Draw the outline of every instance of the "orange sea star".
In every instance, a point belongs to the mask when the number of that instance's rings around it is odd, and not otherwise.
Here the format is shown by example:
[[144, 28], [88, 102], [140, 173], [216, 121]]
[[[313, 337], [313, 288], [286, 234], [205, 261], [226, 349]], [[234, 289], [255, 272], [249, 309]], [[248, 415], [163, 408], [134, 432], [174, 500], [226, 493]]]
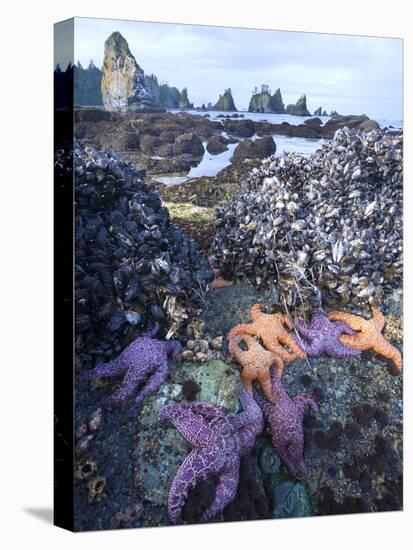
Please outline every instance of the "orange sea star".
[[[292, 329], [292, 322], [288, 315], [280, 313], [271, 314], [267, 314], [262, 311], [262, 304], [254, 304], [250, 311], [250, 315], [253, 322], [249, 324], [238, 324], [231, 329], [228, 335], [229, 338], [234, 336], [247, 334], [260, 337], [264, 345], [267, 349], [280, 357], [284, 362], [288, 363], [292, 361], [296, 358], [300, 358], [304, 359], [306, 356], [305, 352], [301, 349], [292, 335], [285, 327]], [[285, 346], [287, 346], [289, 350]]]
[[386, 340], [382, 334], [385, 322], [385, 318], [378, 308], [372, 308], [372, 318], [368, 320], [356, 315], [344, 312], [335, 311], [328, 313], [328, 318], [331, 320], [344, 322], [354, 330], [359, 331], [353, 335], [341, 335], [339, 339], [341, 343], [353, 349], [364, 351], [370, 349], [392, 361], [398, 373], [402, 370], [402, 357], [400, 351]]
[[[244, 386], [252, 395], [253, 381], [258, 380], [268, 401], [275, 404], [272, 389], [270, 369], [274, 364], [276, 367], [276, 374], [281, 377], [284, 367], [284, 362], [281, 357], [272, 352], [267, 350], [252, 336], [244, 334], [229, 337], [229, 352], [242, 367], [241, 378]], [[242, 340], [248, 345], [248, 350], [242, 350], [238, 345]]]

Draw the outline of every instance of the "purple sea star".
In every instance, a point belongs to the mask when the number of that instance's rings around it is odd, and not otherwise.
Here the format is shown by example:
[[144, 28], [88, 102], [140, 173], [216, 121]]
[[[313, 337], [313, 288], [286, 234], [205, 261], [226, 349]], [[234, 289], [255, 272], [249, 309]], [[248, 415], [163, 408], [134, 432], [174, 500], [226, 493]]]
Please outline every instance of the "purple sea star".
[[281, 381], [276, 375], [274, 367], [271, 372], [273, 394], [275, 399], [275, 405], [268, 402], [263, 399], [254, 388], [254, 393], [256, 400], [262, 408], [264, 415], [271, 427], [272, 437], [272, 442], [275, 450], [291, 472], [298, 478], [305, 478], [307, 474], [303, 456], [304, 444], [304, 436], [302, 424], [305, 409], [308, 405], [314, 412], [318, 412], [318, 406], [314, 400], [310, 395], [302, 394], [291, 399], [285, 390]]
[[114, 360], [99, 365], [94, 369], [86, 373], [86, 378], [90, 380], [100, 377], [108, 377], [124, 375], [123, 381], [119, 389], [110, 396], [107, 401], [110, 404], [122, 404], [141, 386], [140, 390], [135, 399], [137, 404], [141, 404], [145, 398], [157, 391], [166, 378], [169, 370], [168, 360], [176, 357], [181, 352], [181, 345], [176, 341], [162, 341], [153, 338], [159, 330], [158, 324], [152, 330], [137, 338]]
[[352, 349], [344, 345], [339, 341], [339, 337], [343, 334], [353, 335], [356, 332], [343, 322], [331, 322], [325, 315], [318, 313], [313, 316], [310, 324], [306, 325], [303, 321], [296, 321], [296, 327], [302, 338], [297, 338], [298, 343], [309, 356], [317, 356], [323, 353], [333, 357], [346, 356], [355, 356], [360, 355], [361, 351]]
[[168, 506], [169, 517], [172, 523], [177, 523], [189, 492], [195, 487], [200, 480], [212, 476], [218, 476], [214, 501], [202, 514], [200, 520], [207, 521], [223, 510], [235, 497], [239, 479], [240, 457], [249, 452], [254, 445], [256, 436], [263, 430], [263, 416], [260, 408], [250, 394], [246, 390], [241, 390], [240, 397], [244, 410], [235, 416], [228, 413], [224, 408], [205, 402], [193, 402], [171, 403], [162, 408], [159, 414], [159, 421], [168, 420], [173, 423], [194, 448], [183, 462], [174, 478], [169, 491]]

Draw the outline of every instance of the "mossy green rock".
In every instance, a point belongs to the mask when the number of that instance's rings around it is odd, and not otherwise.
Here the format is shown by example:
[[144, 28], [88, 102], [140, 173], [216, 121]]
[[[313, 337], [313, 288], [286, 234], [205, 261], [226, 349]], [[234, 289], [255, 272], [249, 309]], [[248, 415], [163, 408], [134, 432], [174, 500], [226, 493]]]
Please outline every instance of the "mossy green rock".
[[135, 465], [135, 476], [134, 483], [139, 495], [139, 497], [152, 503], [166, 506], [171, 483], [177, 471], [190, 450], [190, 446], [176, 428], [165, 423], [161, 425], [156, 425], [149, 429], [139, 432], [136, 437], [136, 446], [133, 454]]
[[274, 518], [303, 517], [311, 516], [311, 505], [308, 493], [305, 485], [299, 482], [287, 481], [275, 488], [274, 493], [274, 508], [272, 516]]
[[189, 379], [193, 380], [201, 387], [195, 400], [210, 402], [224, 407], [230, 412], [238, 412], [239, 406], [239, 395], [241, 388], [239, 373], [221, 360], [213, 360], [206, 363], [182, 363], [172, 367], [170, 373], [170, 380], [159, 389], [157, 393], [145, 400], [137, 420], [136, 444], [133, 454], [135, 466], [135, 486], [141, 497], [154, 504], [166, 505], [170, 485], [178, 469], [191, 449], [191, 445], [187, 442], [176, 428], [167, 422], [161, 424], [158, 420], [159, 411], [168, 402], [174, 400], [178, 402], [182, 400], [182, 384]]
[[200, 386], [200, 390], [196, 397], [197, 401], [206, 401], [223, 407], [230, 412], [237, 412], [239, 408], [239, 395], [242, 387], [238, 371], [234, 369], [221, 360], [211, 360], [210, 362], [197, 364], [191, 363], [183, 363], [181, 367], [177, 367], [177, 375], [182, 383], [189, 379], [193, 380]]

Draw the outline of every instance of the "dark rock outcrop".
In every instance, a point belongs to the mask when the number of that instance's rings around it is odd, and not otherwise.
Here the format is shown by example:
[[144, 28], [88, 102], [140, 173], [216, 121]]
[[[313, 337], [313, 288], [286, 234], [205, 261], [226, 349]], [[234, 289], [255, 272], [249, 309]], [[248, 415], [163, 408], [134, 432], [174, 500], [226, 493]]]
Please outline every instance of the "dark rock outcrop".
[[226, 120], [224, 128], [230, 134], [240, 137], [248, 138], [253, 136], [255, 133], [255, 126], [253, 121], [248, 119], [243, 120]]
[[297, 116], [311, 116], [311, 113], [308, 111], [306, 101], [306, 96], [305, 94], [300, 97], [295, 105], [291, 104], [287, 105], [286, 112], [289, 114]]
[[321, 126], [322, 122], [319, 117], [314, 117], [316, 118], [311, 118], [304, 121], [304, 125], [305, 124], [308, 126], [317, 127]]
[[143, 70], [137, 63], [129, 48], [128, 43], [119, 32], [113, 32], [105, 42], [105, 50], [101, 86], [102, 98], [104, 107], [110, 111], [129, 112], [127, 111], [140, 112], [150, 112], [164, 110], [156, 102], [145, 87], [144, 74]]
[[206, 146], [207, 151], [211, 154], [216, 155], [214, 154], [219, 154], [227, 150], [228, 150], [228, 139], [222, 136], [218, 135], [210, 138]]
[[222, 111], [237, 111], [232, 95], [231, 89], [229, 88], [225, 90], [224, 94], [220, 96], [217, 102], [213, 108], [213, 110]]
[[202, 156], [204, 152], [204, 148], [201, 140], [198, 136], [193, 133], [188, 133], [180, 136], [176, 139], [173, 147], [175, 154], [179, 155], [187, 153], [196, 156]]
[[319, 108], [314, 111], [314, 116], [319, 117], [317, 116], [322, 116], [322, 107], [320, 106]]
[[345, 126], [351, 129], [354, 128], [360, 129], [364, 131], [368, 131], [379, 127], [378, 123], [373, 120], [368, 118], [367, 115], [349, 115], [347, 116], [337, 115], [332, 118], [326, 122], [326, 123], [321, 129], [321, 137], [332, 138], [337, 129], [345, 127]]
[[246, 139], [237, 145], [234, 151], [232, 159], [236, 162], [242, 161], [246, 159], [259, 158], [264, 158], [269, 156], [275, 153], [276, 149], [276, 145], [272, 137], [265, 137], [260, 139], [254, 140]]

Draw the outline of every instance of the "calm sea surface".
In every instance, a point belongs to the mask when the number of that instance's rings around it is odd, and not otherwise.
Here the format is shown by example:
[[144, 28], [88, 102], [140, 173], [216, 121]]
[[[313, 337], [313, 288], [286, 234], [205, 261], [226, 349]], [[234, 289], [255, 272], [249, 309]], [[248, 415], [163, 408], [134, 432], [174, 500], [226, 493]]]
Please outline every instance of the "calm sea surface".
[[[206, 149], [206, 142], [203, 143], [205, 151], [203, 158], [197, 166], [192, 168], [185, 176], [168, 176], [155, 178], [157, 181], [167, 184], [179, 184], [194, 178], [206, 176], [212, 177], [216, 175], [224, 168], [230, 164], [233, 152], [237, 144], [230, 144], [227, 151], [217, 155], [211, 155]], [[325, 140], [282, 136], [274, 133], [273, 138], [276, 144], [276, 156], [280, 156], [285, 152], [296, 152], [305, 156], [308, 156], [318, 149], [323, 144]], [[236, 114], [242, 114], [244, 119], [250, 119], [254, 121], [267, 121], [275, 124], [279, 124], [285, 122], [296, 125], [302, 124], [307, 119], [313, 117], [304, 117], [285, 114], [257, 113], [239, 112]], [[211, 120], [222, 120], [219, 114], [228, 115], [235, 114], [230, 112], [208, 111], [201, 111], [191, 110], [187, 113], [202, 116], [209, 113]], [[381, 127], [392, 127], [396, 129], [402, 129], [403, 125], [401, 120], [396, 120], [376, 119]], [[319, 117], [324, 125], [331, 117]], [[175, 113], [180, 112], [176, 110], [169, 111]], [[252, 139], [258, 138], [254, 135]]]

